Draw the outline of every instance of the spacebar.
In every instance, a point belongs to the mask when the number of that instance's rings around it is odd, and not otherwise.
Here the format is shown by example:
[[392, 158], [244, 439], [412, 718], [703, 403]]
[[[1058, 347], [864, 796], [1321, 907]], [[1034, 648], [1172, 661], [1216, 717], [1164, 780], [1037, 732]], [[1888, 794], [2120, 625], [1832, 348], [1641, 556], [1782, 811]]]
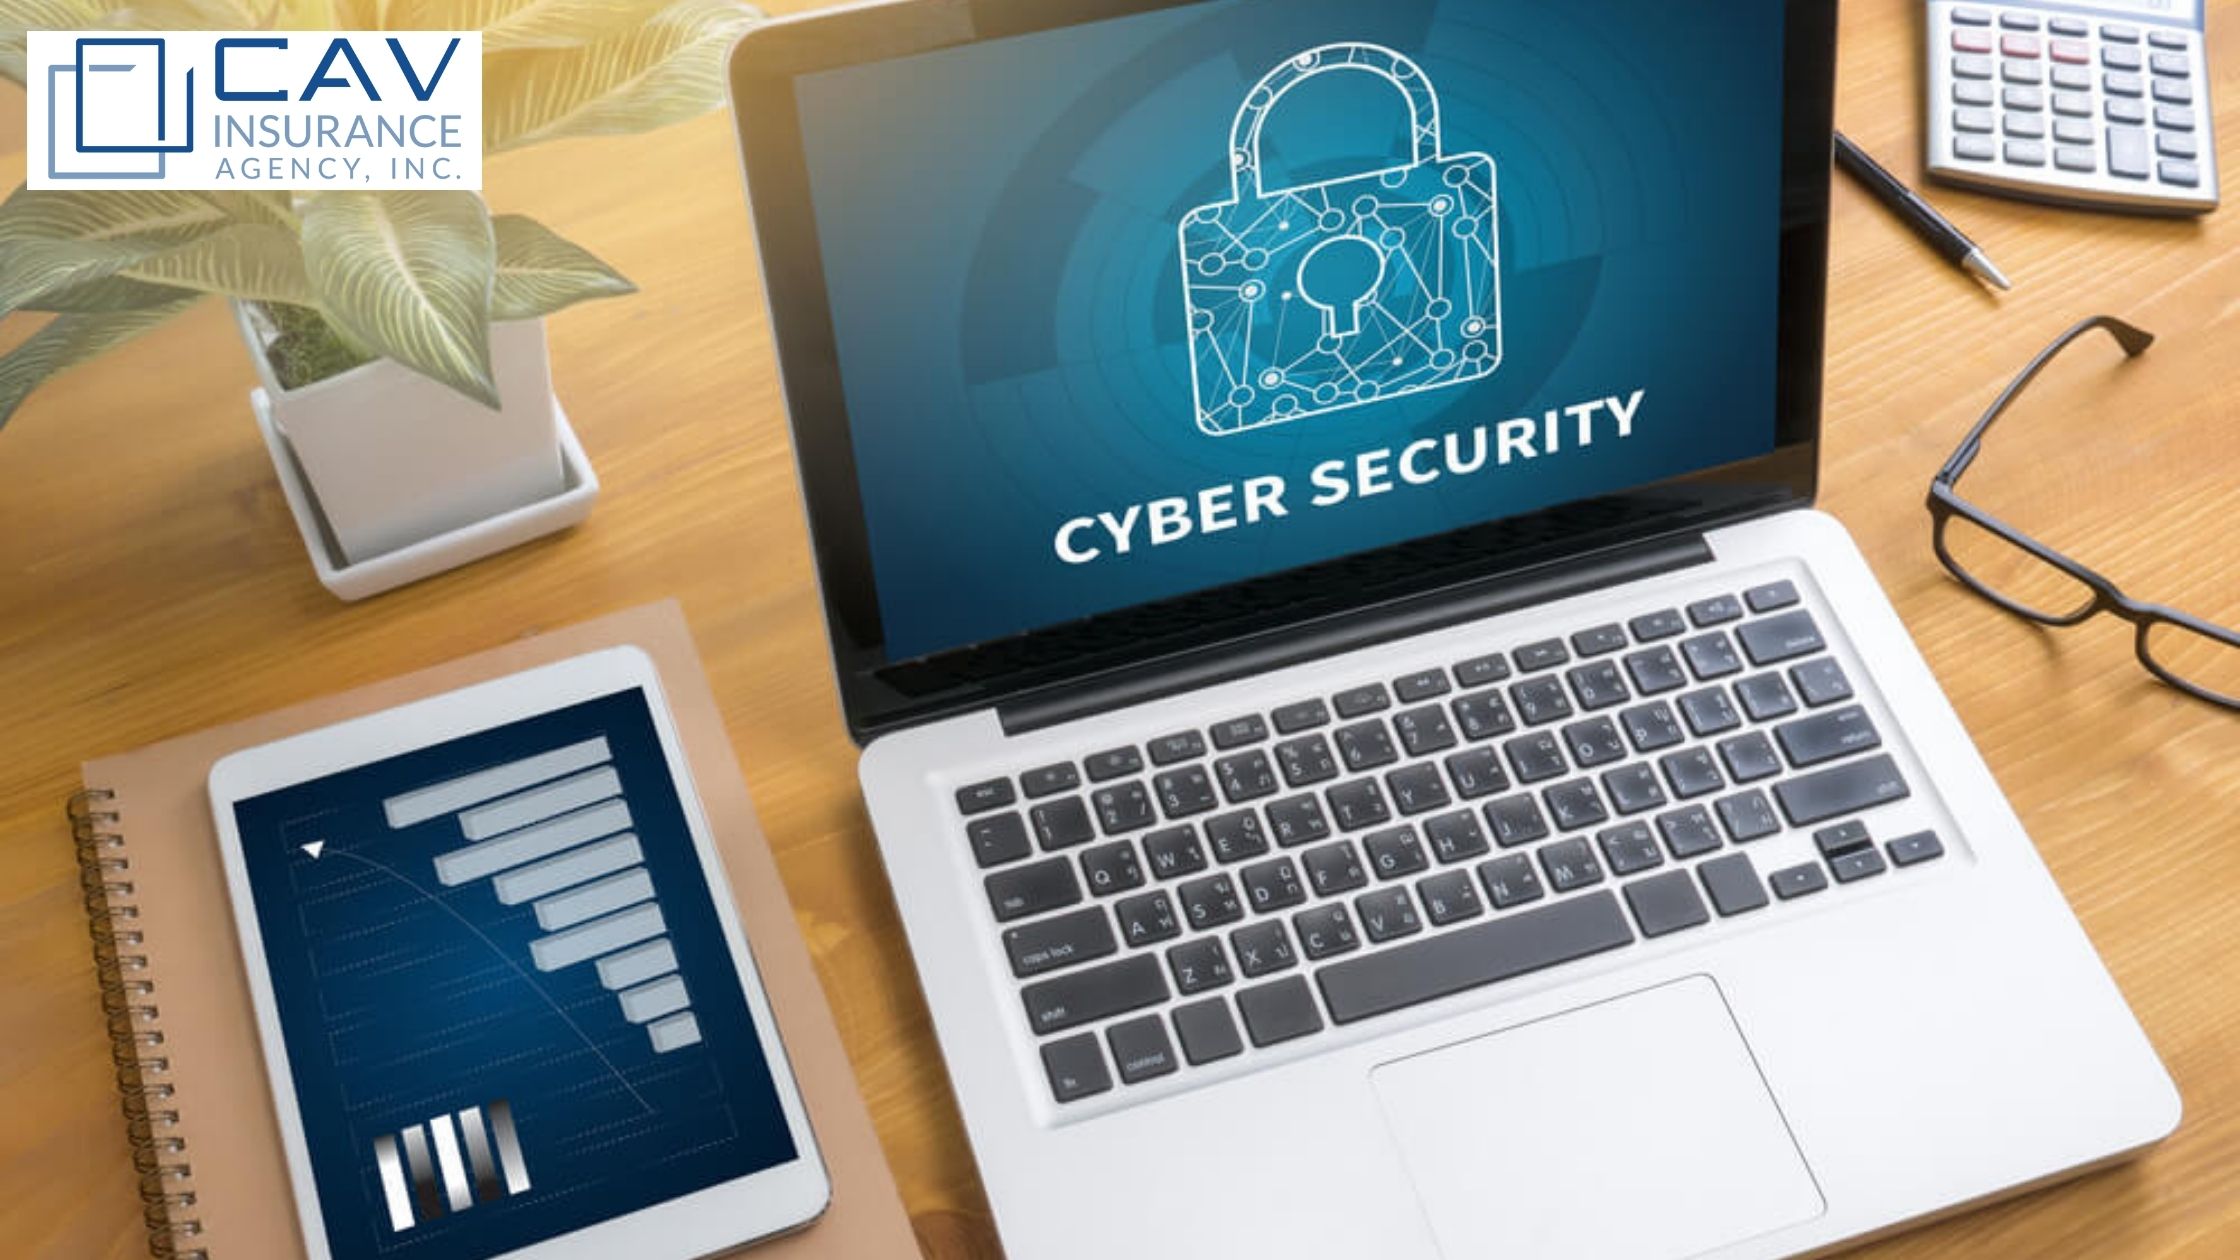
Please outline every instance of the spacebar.
[[1614, 895], [1606, 890], [1419, 940], [1400, 947], [1377, 951], [1324, 968], [1316, 975], [1333, 1021], [1343, 1025], [1629, 944], [1635, 939]]

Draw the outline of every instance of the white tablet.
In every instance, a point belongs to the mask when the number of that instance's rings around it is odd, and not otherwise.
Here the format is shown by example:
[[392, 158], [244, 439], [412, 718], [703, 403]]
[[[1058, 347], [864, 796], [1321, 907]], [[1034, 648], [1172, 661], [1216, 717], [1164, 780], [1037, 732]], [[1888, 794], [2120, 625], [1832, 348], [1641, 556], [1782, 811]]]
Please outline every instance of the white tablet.
[[825, 1209], [830, 1188], [650, 659], [625, 647], [584, 656], [231, 755], [212, 768], [209, 789], [305, 1245], [312, 1260], [593, 1260], [687, 1260], [808, 1224]]

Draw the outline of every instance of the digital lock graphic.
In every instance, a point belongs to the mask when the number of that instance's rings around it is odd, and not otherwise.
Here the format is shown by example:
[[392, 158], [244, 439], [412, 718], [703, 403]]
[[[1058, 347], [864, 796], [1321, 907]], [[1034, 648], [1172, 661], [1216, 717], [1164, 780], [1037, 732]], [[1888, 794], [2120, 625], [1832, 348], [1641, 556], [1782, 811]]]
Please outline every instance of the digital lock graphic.
[[[1188, 212], [1179, 227], [1197, 426], [1208, 435], [1226, 435], [1476, 380], [1495, 372], [1501, 358], [1495, 166], [1489, 155], [1444, 153], [1437, 91], [1418, 65], [1393, 49], [1366, 43], [1338, 43], [1303, 51], [1269, 73], [1247, 94], [1230, 133], [1232, 197]], [[1296, 187], [1268, 189], [1262, 175], [1262, 131], [1268, 116], [1289, 91], [1313, 76], [1347, 71], [1372, 73], [1398, 89], [1409, 107], [1412, 157], [1405, 165]]]

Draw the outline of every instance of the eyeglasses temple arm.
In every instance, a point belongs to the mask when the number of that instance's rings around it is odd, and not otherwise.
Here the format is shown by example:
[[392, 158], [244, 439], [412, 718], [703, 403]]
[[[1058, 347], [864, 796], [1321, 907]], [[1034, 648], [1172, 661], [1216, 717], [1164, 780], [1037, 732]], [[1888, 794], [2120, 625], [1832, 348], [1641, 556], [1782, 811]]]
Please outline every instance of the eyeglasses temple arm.
[[2089, 318], [2071, 327], [2035, 356], [2007, 386], [1976, 423], [1937, 475], [1936, 481], [1949, 486], [1957, 482], [1979, 452], [1982, 439], [1991, 425], [2052, 358], [2078, 338], [2095, 329], [2106, 329], [2129, 357], [2142, 353], [2154, 340], [2154, 335], [2113, 316], [2101, 315]]

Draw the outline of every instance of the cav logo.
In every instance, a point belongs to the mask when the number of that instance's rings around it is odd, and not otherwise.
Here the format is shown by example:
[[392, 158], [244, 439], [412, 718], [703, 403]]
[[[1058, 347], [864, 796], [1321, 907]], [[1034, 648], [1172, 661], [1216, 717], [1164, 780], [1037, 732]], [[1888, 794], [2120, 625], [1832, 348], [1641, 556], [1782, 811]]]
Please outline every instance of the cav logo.
[[193, 70], [185, 69], [175, 82], [167, 56], [167, 40], [161, 36], [111, 37], [76, 37], [71, 61], [46, 66], [47, 176], [55, 180], [115, 179], [160, 181], [165, 175], [168, 154], [193, 151]]
[[[1231, 200], [1191, 210], [1179, 227], [1197, 426], [1208, 435], [1226, 435], [1484, 378], [1499, 366], [1501, 350], [1494, 162], [1484, 153], [1445, 155], [1436, 90], [1416, 63], [1391, 48], [1343, 42], [1301, 52], [1266, 75], [1247, 95], [1231, 129]], [[1410, 110], [1412, 159], [1402, 166], [1293, 188], [1267, 189], [1263, 179], [1260, 142], [1267, 117], [1286, 93], [1311, 77], [1343, 71], [1371, 73], [1400, 91]]]

